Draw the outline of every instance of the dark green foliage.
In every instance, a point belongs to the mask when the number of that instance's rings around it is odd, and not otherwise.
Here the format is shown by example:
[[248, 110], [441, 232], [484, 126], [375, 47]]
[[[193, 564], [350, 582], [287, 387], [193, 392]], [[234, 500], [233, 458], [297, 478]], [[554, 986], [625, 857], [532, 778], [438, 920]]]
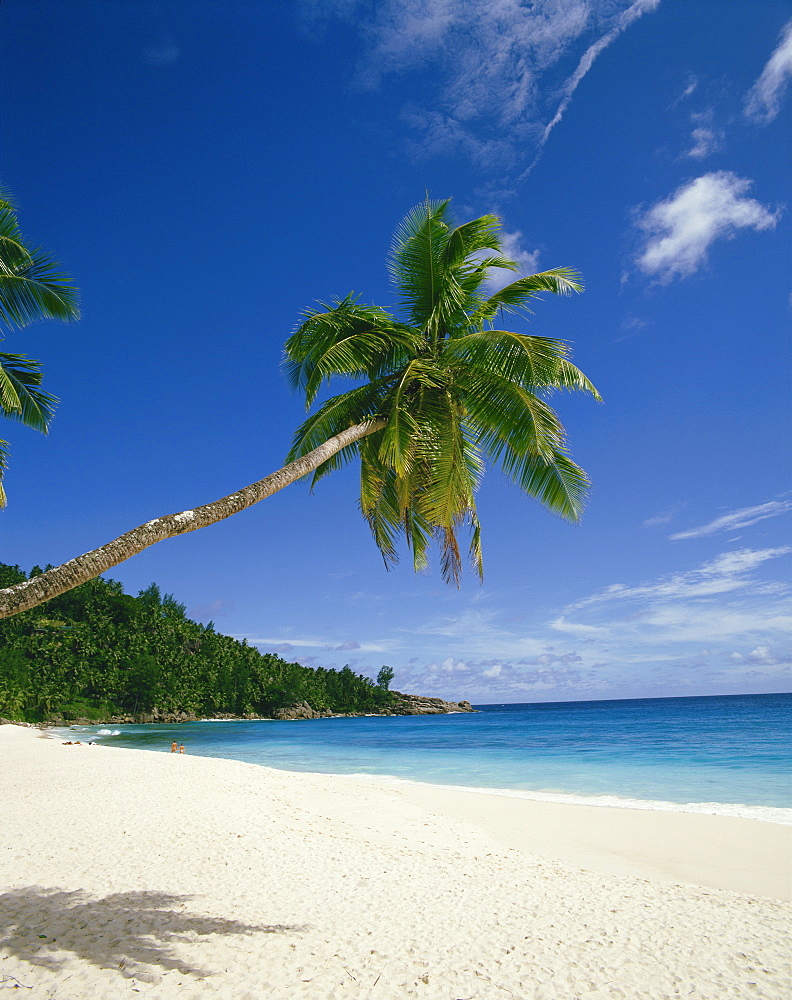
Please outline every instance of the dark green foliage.
[[[342, 713], [375, 713], [389, 706], [391, 696], [386, 687], [345, 667], [340, 671], [308, 667], [286, 661], [216, 632], [212, 624], [202, 625], [187, 618], [185, 606], [153, 584], [136, 597], [125, 594], [120, 583], [98, 577], [41, 606], [0, 621], [0, 717], [29, 721], [83, 718], [97, 720], [123, 715], [147, 716], [153, 713], [188, 712], [200, 717], [219, 715], [272, 715], [279, 709], [305, 701], [315, 710]], [[19, 567], [0, 564], [0, 586], [7, 586], [28, 578]]]
[[378, 673], [376, 681], [378, 687], [387, 690], [394, 676], [394, 672], [392, 668], [384, 664]]

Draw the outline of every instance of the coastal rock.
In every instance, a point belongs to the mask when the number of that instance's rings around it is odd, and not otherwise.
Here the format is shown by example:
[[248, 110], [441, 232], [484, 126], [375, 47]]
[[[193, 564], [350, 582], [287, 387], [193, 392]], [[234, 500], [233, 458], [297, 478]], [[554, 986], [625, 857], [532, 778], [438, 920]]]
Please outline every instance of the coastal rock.
[[327, 712], [314, 710], [305, 700], [292, 705], [275, 710], [273, 717], [280, 720], [290, 720], [313, 719], [326, 717], [332, 714]]
[[397, 692], [392, 692], [394, 700], [387, 714], [396, 715], [414, 715], [445, 714], [476, 711], [468, 701], [450, 702], [437, 698], [404, 694]]

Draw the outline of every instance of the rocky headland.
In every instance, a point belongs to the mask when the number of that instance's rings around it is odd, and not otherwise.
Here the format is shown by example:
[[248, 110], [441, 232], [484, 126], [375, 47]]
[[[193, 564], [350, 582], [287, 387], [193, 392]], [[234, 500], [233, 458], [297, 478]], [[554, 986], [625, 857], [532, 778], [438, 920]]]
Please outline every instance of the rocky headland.
[[[476, 712], [468, 701], [450, 702], [438, 698], [391, 692], [391, 700], [378, 711], [364, 714], [390, 716], [405, 716]], [[118, 714], [103, 719], [63, 717], [55, 713], [47, 720], [33, 725], [43, 728], [61, 725], [142, 724], [175, 724], [197, 721], [201, 716], [185, 711], [161, 711], [155, 708], [150, 713]], [[314, 709], [307, 701], [302, 700], [276, 710], [271, 716], [251, 713], [241, 716], [220, 712], [214, 718], [226, 720], [247, 720], [272, 719], [288, 721], [350, 716], [363, 713], [335, 713], [331, 711]], [[27, 725], [17, 720], [0, 718], [0, 724]]]

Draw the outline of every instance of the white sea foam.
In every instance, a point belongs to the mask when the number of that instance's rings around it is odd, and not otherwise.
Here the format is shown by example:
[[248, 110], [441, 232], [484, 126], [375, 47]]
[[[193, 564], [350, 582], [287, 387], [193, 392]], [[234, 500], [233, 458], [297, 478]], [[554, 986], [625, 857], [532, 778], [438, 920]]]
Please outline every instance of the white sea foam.
[[84, 726], [75, 725], [67, 727], [48, 728], [45, 733], [51, 738], [64, 739], [73, 739], [77, 736], [90, 740], [100, 737], [121, 735], [121, 730], [105, 728], [96, 729], [91, 726]]
[[273, 722], [278, 720], [265, 718], [259, 719], [250, 719], [228, 718], [218, 718], [208, 717], [195, 720], [195, 722], [204, 723], [208, 722], [215, 723], [225, 723], [242, 722], [246, 723], [263, 722]]
[[736, 803], [702, 802], [679, 803], [661, 800], [647, 800], [608, 795], [580, 795], [549, 790], [531, 791], [441, 784], [428, 782], [420, 782], [391, 775], [380, 775], [363, 772], [356, 772], [341, 776], [357, 779], [389, 784], [427, 785], [453, 791], [460, 791], [574, 805], [670, 812], [696, 813], [744, 818], [792, 826], [792, 809]]

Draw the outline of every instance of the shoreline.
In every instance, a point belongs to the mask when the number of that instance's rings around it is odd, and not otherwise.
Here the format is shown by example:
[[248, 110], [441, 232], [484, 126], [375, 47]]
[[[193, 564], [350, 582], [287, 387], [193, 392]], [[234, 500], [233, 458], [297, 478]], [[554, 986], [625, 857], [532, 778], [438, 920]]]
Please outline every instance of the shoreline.
[[[495, 795], [532, 801], [599, 808], [708, 815], [746, 819], [785, 826], [792, 826], [792, 806], [770, 806], [736, 802], [706, 801], [691, 801], [679, 802], [663, 799], [648, 799], [604, 793], [567, 792], [553, 789], [515, 789], [498, 786], [473, 786], [435, 782], [418, 778], [368, 772], [350, 772], [299, 770], [251, 761], [256, 766], [274, 767], [289, 773], [345, 778], [362, 781], [381, 782], [387, 785], [414, 784], [434, 789], [485, 795]], [[85, 727], [79, 725], [38, 727], [45, 734], [51, 734], [57, 739], [70, 731], [113, 725], [99, 723]], [[283, 720], [261, 719], [257, 720], [239, 719], [200, 719], [195, 722], [261, 721], [266, 722]], [[109, 730], [105, 733], [94, 734], [100, 736], [118, 735]], [[211, 760], [237, 759], [212, 756]], [[105, 747], [113, 747], [99, 739], [99, 744]], [[150, 750], [158, 753], [166, 750]], [[209, 756], [199, 753], [195, 756]]]
[[215, 996], [222, 1000], [367, 1000], [519, 997], [526, 1000], [645, 997], [654, 1000], [692, 993], [714, 1000], [752, 996], [776, 1000], [784, 994], [791, 908], [778, 898], [787, 894], [790, 831], [787, 827], [740, 818], [566, 805], [438, 788], [287, 771], [230, 760], [97, 745], [70, 745], [17, 726], [0, 726], [1, 770], [0, 876], [8, 934], [1, 948], [0, 974], [26, 986], [34, 1000], [55, 994], [59, 1000], [114, 1000], [129, 987], [162, 1000]]
[[316, 772], [290, 771], [284, 768], [274, 768], [289, 773], [308, 773], [333, 778], [337, 777], [377, 783], [412, 786], [428, 790], [435, 789], [457, 793], [498, 796], [533, 802], [540, 802], [565, 806], [579, 806], [588, 808], [702, 815], [748, 820], [788, 827], [792, 826], [792, 807], [759, 806], [742, 803], [702, 802], [689, 802], [679, 803], [667, 800], [642, 799], [602, 794], [569, 793], [551, 790], [540, 791], [494, 787], [445, 784], [411, 778], [366, 773]]

